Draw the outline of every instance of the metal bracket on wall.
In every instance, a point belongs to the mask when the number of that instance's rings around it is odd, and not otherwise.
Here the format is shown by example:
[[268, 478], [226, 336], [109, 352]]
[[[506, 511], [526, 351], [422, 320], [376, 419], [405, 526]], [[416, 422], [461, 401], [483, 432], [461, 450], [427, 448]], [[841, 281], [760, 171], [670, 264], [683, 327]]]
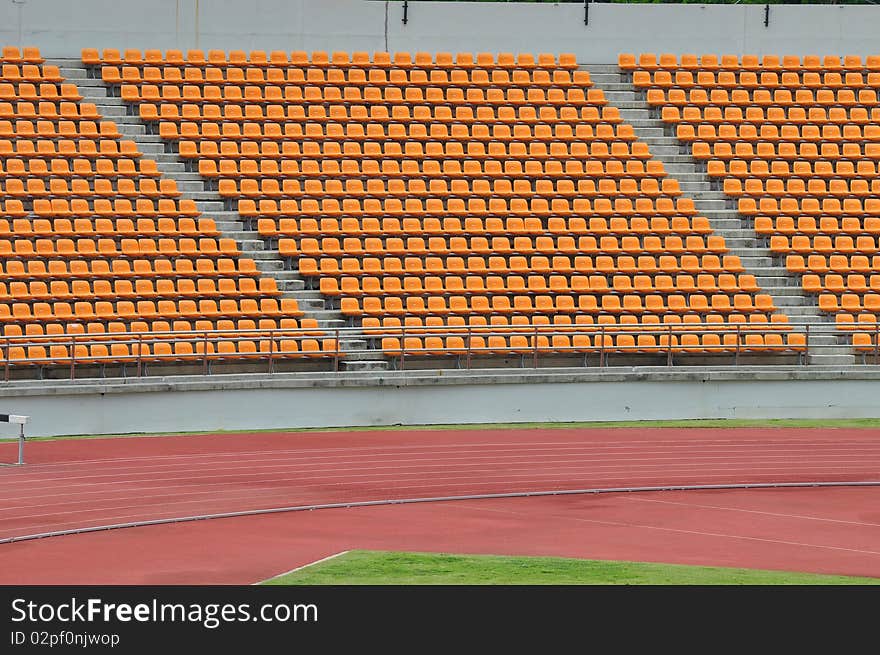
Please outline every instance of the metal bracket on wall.
[[764, 10], [764, 26], [767, 27], [769, 26], [769, 22], [770, 8], [769, 4], [766, 4]]
[[404, 0], [403, 7], [403, 15], [402, 22], [404, 25], [408, 23], [408, 0]]
[[590, 0], [584, 0], [584, 23], [587, 27], [589, 24], [589, 4]]

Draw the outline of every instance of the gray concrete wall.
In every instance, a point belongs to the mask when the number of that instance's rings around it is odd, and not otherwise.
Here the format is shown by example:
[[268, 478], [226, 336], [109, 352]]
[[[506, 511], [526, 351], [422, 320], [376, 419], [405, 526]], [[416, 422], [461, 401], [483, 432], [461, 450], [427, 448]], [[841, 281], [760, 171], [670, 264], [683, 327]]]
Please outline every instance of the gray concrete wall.
[[583, 63], [614, 62], [620, 52], [665, 52], [777, 54], [878, 54], [876, 35], [880, 29], [880, 9], [874, 6], [771, 6], [769, 27], [764, 26], [764, 7], [759, 5], [647, 5], [597, 4], [589, 6], [590, 24], [585, 26], [582, 4], [410, 2], [408, 24], [402, 24], [402, 2], [383, 2], [379, 0], [35, 0], [0, 0], [0, 43], [12, 45], [37, 45], [50, 57], [78, 56], [83, 47], [147, 48], [359, 50], [575, 52]]
[[[728, 418], [880, 418], [880, 406], [877, 402], [880, 381], [873, 379], [777, 379], [731, 378], [693, 375], [672, 377], [633, 375], [626, 378], [575, 382], [491, 383], [461, 380], [453, 384], [384, 384], [368, 386], [302, 386], [242, 384], [235, 388], [142, 391], [121, 386], [108, 393], [85, 388], [38, 395], [10, 394], [1, 400], [2, 411], [32, 416], [27, 433], [33, 436], [290, 428], [508, 422]], [[3, 427], [0, 436], [14, 436], [14, 430]]]

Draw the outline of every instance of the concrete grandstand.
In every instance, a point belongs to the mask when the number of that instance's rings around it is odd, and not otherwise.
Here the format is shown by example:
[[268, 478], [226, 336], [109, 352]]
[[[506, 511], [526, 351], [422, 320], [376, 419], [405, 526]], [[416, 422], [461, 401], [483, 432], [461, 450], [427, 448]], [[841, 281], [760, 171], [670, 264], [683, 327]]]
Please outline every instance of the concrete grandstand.
[[[880, 64], [872, 40], [879, 20], [869, 7], [722, 7], [595, 5], [586, 17], [579, 5], [412, 3], [403, 22], [401, 2], [258, 3], [258, 12], [220, 3], [80, 4], [33, 0], [1, 8], [3, 49], [0, 107], [3, 392], [41, 435], [183, 430], [546, 420], [818, 416], [876, 417], [873, 384], [880, 370], [880, 303], [877, 98]], [[101, 5], [101, 31], [88, 17]]]

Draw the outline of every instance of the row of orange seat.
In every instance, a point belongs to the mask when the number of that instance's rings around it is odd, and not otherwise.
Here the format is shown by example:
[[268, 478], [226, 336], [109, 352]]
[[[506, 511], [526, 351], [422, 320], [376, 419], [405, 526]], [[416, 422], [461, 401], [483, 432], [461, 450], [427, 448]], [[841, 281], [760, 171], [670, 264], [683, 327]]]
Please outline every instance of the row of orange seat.
[[361, 298], [346, 296], [340, 298], [340, 311], [347, 316], [417, 315], [480, 314], [583, 313], [594, 314], [598, 313], [663, 314], [667, 312], [680, 313], [734, 312], [742, 313], [755, 312], [768, 313], [776, 310], [770, 296], [762, 294], [736, 294], [732, 296], [725, 294], [671, 294], [667, 295], [609, 294], [602, 295], [586, 294], [569, 295], [548, 293], [539, 295], [515, 294], [482, 295], [478, 294], [394, 295], [366, 295]]
[[775, 177], [759, 178], [748, 177], [744, 178], [729, 178], [724, 180], [722, 188], [727, 195], [738, 197], [744, 195], [759, 197], [766, 195], [779, 197], [784, 196], [846, 197], [853, 196], [880, 196], [880, 179], [866, 179], [862, 178], [846, 179], [831, 179], [790, 177], [780, 178]]
[[144, 217], [175, 217], [179, 216], [196, 217], [201, 215], [192, 199], [159, 198], [155, 200], [148, 198], [136, 198], [133, 203], [129, 197], [102, 198], [92, 196], [88, 198], [35, 198], [31, 200], [32, 210], [12, 211], [11, 200], [6, 201], [5, 211], [6, 215], [23, 217], [29, 215], [57, 217], [127, 217], [131, 218]]
[[[583, 107], [577, 116], [572, 115], [574, 125], [553, 120], [546, 125], [540, 122], [530, 121], [509, 125], [492, 120], [486, 123], [474, 119], [473, 114], [458, 106], [454, 113], [449, 107], [441, 106], [433, 109], [420, 105], [412, 107], [401, 105], [392, 106], [392, 116], [389, 120], [371, 121], [366, 114], [366, 125], [345, 120], [337, 121], [331, 118], [313, 122], [303, 118], [302, 108], [297, 105], [287, 106], [283, 103], [259, 104], [216, 104], [168, 103], [162, 104], [144, 103], [139, 106], [140, 117], [147, 122], [240, 123], [265, 123], [263, 129], [273, 129], [277, 123], [282, 132], [293, 137], [300, 132], [290, 132], [299, 128], [302, 134], [316, 134], [315, 130], [324, 130], [336, 136], [349, 135], [352, 139], [364, 134], [376, 134], [375, 130], [382, 128], [390, 130], [392, 125], [401, 124], [407, 129], [419, 130], [424, 129], [468, 130], [472, 133], [519, 130], [520, 134], [533, 130], [537, 133], [543, 130], [567, 133], [574, 129], [607, 129], [611, 126], [628, 134], [633, 127], [621, 124], [620, 114], [616, 107]], [[542, 109], [543, 115], [551, 116], [549, 109]], [[488, 118], [486, 111], [477, 113]], [[0, 103], [0, 117], [4, 116]]]
[[[549, 142], [570, 141], [584, 142], [598, 140], [633, 141], [637, 138], [631, 125], [616, 123], [578, 124], [558, 123], [553, 125], [535, 124], [487, 124], [406, 123], [339, 123], [335, 122], [309, 123], [279, 121], [265, 122], [261, 113], [256, 121], [235, 121], [225, 120], [221, 123], [183, 120], [179, 121], [160, 121], [158, 127], [159, 135], [169, 140], [206, 138], [216, 140], [227, 139], [321, 141], [408, 140], [424, 141], [428, 140]], [[866, 138], [875, 134], [865, 126]], [[860, 126], [849, 127], [861, 130]]]
[[784, 234], [789, 235], [812, 235], [819, 234], [834, 235], [838, 233], [844, 233], [854, 235], [880, 235], [880, 217], [870, 216], [843, 217], [825, 216], [818, 217], [812, 216], [799, 216], [795, 217], [782, 215], [773, 217], [760, 215], [753, 218], [754, 229], [758, 235]]
[[848, 124], [866, 125], [876, 123], [880, 118], [880, 108], [855, 106], [847, 107], [823, 106], [744, 106], [686, 105], [682, 106], [662, 105], [660, 109], [663, 122], [676, 124], [682, 121], [690, 123], [726, 123], [737, 124], [745, 122], [760, 125], [767, 123], [780, 125], [787, 124], [801, 125], [812, 124], [823, 126], [827, 124], [835, 124], [841, 126]]
[[439, 159], [547, 159], [563, 160], [651, 158], [647, 145], [638, 141], [545, 142], [541, 141], [524, 142], [512, 141], [505, 142], [461, 141], [385, 141], [341, 142], [335, 141], [254, 141], [250, 140], [232, 141], [217, 141], [203, 136], [201, 140], [180, 140], [179, 147], [181, 157], [231, 157], [237, 154], [258, 158], [281, 157], [285, 159], [298, 159], [302, 158], [323, 159], [339, 158], [343, 159], [378, 158]]
[[131, 258], [95, 259], [12, 259], [0, 260], [0, 273], [10, 279], [41, 280], [76, 278], [91, 279], [116, 279], [129, 278], [136, 279], [200, 277], [237, 277], [258, 275], [255, 261], [247, 258], [221, 258], [176, 256], [172, 259], [163, 257], [144, 259]]
[[161, 176], [154, 160], [142, 159], [131, 159], [123, 157], [111, 159], [102, 157], [90, 158], [75, 156], [71, 157], [45, 156], [30, 156], [26, 158], [8, 157], [0, 157], [0, 178], [21, 178], [25, 179], [33, 177], [83, 178], [92, 179], [109, 179], [117, 182], [138, 180], [142, 182], [150, 179], [154, 181]]
[[706, 161], [707, 174], [711, 177], [718, 178], [724, 177], [728, 174], [744, 178], [748, 177], [793, 176], [803, 178], [871, 178], [877, 174], [876, 161], [862, 159], [844, 160], [822, 160], [748, 159], [710, 159]]
[[[692, 198], [648, 197], [619, 197], [613, 198], [576, 198], [569, 203], [568, 199], [527, 198], [488, 198], [474, 198], [466, 200], [449, 196], [445, 201], [441, 199], [400, 198], [370, 199], [345, 198], [340, 201], [334, 198], [296, 200], [291, 198], [282, 200], [262, 199], [256, 201], [245, 198], [241, 199], [239, 213], [247, 218], [282, 216], [372, 216], [376, 217], [417, 216], [486, 216], [498, 213], [507, 216], [522, 216], [554, 217], [570, 215], [610, 217], [638, 215], [642, 217], [657, 215], [668, 217], [677, 216], [691, 216], [696, 214]], [[865, 203], [872, 203], [878, 199], [866, 199]]]
[[97, 110], [97, 106], [93, 103], [48, 100], [42, 99], [37, 102], [19, 100], [15, 102], [0, 102], [0, 119], [17, 119], [40, 118], [50, 120], [64, 119], [75, 120], [81, 119], [92, 120], [101, 120], [102, 116]]
[[676, 71], [673, 75], [671, 71], [659, 70], [653, 72], [640, 70], [633, 73], [633, 85], [638, 88], [653, 88], [651, 87], [689, 89], [696, 86], [708, 89], [753, 89], [757, 88], [774, 89], [781, 87], [792, 89], [836, 89], [844, 86], [857, 89], [861, 87], [880, 88], [880, 73], [848, 72], [844, 73], [832, 72], [821, 73], [813, 72], [742, 72], [724, 72], [700, 71], [695, 74], [689, 71]]
[[270, 339], [257, 340], [220, 335], [212, 340], [194, 338], [189, 341], [179, 336], [160, 341], [133, 343], [82, 343], [69, 347], [62, 342], [50, 345], [11, 346], [0, 350], [0, 363], [14, 367], [38, 367], [51, 366], [135, 364], [139, 363], [172, 364], [208, 361], [235, 361], [273, 358], [277, 360], [304, 357], [324, 358], [338, 354], [338, 345], [334, 339], [297, 338], [293, 335], [274, 341]]
[[290, 160], [278, 158], [264, 159], [257, 157], [205, 159], [198, 161], [198, 172], [206, 178], [229, 177], [263, 177], [302, 178], [303, 182], [323, 180], [328, 182], [335, 179], [365, 181], [375, 177], [390, 179], [423, 180], [426, 184], [438, 180], [479, 180], [489, 177], [493, 183], [522, 177], [545, 178], [559, 183], [568, 182], [579, 184], [625, 177], [662, 179], [667, 175], [661, 161], [650, 159], [569, 160], [564, 162], [552, 160], [536, 161], [509, 160], [505, 161], [485, 160], [438, 160], [424, 159], [420, 161], [404, 159], [318, 160]]
[[529, 124], [583, 123], [589, 124], [622, 122], [618, 108], [609, 105], [574, 107], [539, 106], [503, 107], [458, 105], [458, 106], [418, 104], [412, 105], [406, 103], [389, 106], [377, 105], [367, 107], [363, 105], [331, 105], [328, 109], [322, 104], [303, 107], [301, 101], [290, 104], [283, 100], [270, 104], [253, 104], [242, 98], [240, 102], [223, 104], [222, 99], [214, 102], [206, 101], [201, 104], [194, 104], [181, 98], [180, 102], [159, 104], [145, 102], [139, 105], [139, 115], [144, 121], [178, 120], [182, 117], [189, 121], [210, 121], [219, 122], [243, 120], [248, 113], [257, 114], [265, 111], [266, 119], [273, 122], [337, 122], [388, 123], [392, 122], [484, 124], [488, 126], [498, 124]]
[[676, 136], [683, 141], [693, 141], [698, 139], [702, 141], [726, 140], [733, 141], [815, 141], [819, 142], [838, 141], [880, 141], [880, 125], [830, 124], [819, 125], [807, 124], [801, 125], [764, 123], [760, 124], [744, 123], [733, 124], [729, 123], [716, 124], [703, 122], [698, 118], [695, 125], [683, 123], [676, 127]]
[[[723, 253], [727, 251], [722, 237], [710, 235], [705, 239], [701, 236], [659, 236], [655, 235], [614, 237], [579, 236], [556, 235], [552, 236], [515, 236], [511, 238], [504, 236], [475, 236], [391, 237], [367, 237], [279, 238], [278, 247], [282, 257], [314, 256], [393, 255], [492, 254], [529, 254], [533, 253], [556, 254], [678, 254]], [[9, 242], [0, 241], [0, 255], [10, 250]], [[148, 242], [142, 247], [153, 248], [156, 242], [150, 240], [140, 240]], [[133, 252], [136, 244], [123, 241], [123, 247], [131, 247]], [[108, 243], [107, 248], [114, 247]]]
[[862, 294], [850, 293], [844, 293], [840, 294], [832, 293], [819, 293], [818, 298], [818, 306], [821, 311], [833, 314], [840, 311], [849, 312], [859, 312], [863, 311], [876, 313], [880, 313], [880, 293], [866, 293]]
[[784, 88], [773, 90], [760, 88], [756, 89], [735, 89], [729, 92], [725, 89], [717, 89], [710, 91], [700, 88], [688, 90], [674, 88], [668, 89], [650, 88], [647, 93], [647, 102], [652, 105], [694, 106], [709, 105], [721, 106], [729, 103], [737, 105], [788, 107], [796, 106], [807, 107], [821, 106], [834, 107], [847, 107], [858, 106], [869, 109], [874, 109], [878, 102], [877, 90], [873, 89], [854, 89], [850, 88], [830, 89], [799, 89], [794, 91]]
[[788, 270], [796, 274], [809, 273], [807, 272], [822, 273], [832, 271], [843, 273], [871, 273], [880, 269], [880, 256], [871, 256], [860, 254], [822, 254], [810, 253], [808, 254], [788, 254], [785, 258], [785, 263]]
[[447, 331], [452, 334], [485, 334], [491, 332], [500, 335], [513, 333], [548, 334], [582, 333], [590, 335], [624, 333], [637, 333], [675, 335], [709, 333], [744, 333], [766, 330], [774, 332], [792, 332], [787, 316], [780, 314], [767, 315], [759, 313], [710, 313], [704, 315], [672, 313], [662, 315], [617, 313], [597, 314], [494, 314], [452, 315], [445, 317], [416, 315], [408, 316], [366, 316], [362, 318], [365, 334], [408, 334], [413, 335], [437, 333]]
[[169, 49], [163, 54], [161, 50], [149, 49], [142, 54], [140, 50], [126, 49], [121, 53], [116, 49], [104, 49], [99, 53], [97, 49], [87, 48], [81, 52], [83, 62], [88, 66], [113, 65], [167, 65], [262, 66], [337, 67], [358, 66], [410, 68], [414, 66], [428, 68], [458, 68], [493, 67], [514, 69], [549, 68], [577, 69], [577, 61], [573, 54], [563, 53], [558, 56], [548, 53], [541, 53], [536, 57], [530, 53], [482, 53], [460, 52], [455, 55], [445, 52], [439, 52], [434, 55], [424, 52], [411, 53], [403, 51], [392, 53], [381, 51], [370, 53], [362, 51], [352, 52], [334, 51], [329, 54], [325, 51], [294, 51], [289, 54], [284, 51], [272, 51], [252, 50], [249, 55], [241, 50], [209, 50], [206, 58], [204, 51], [196, 49], [187, 50], [185, 57], [182, 50]]
[[185, 318], [248, 317], [254, 318], [298, 316], [302, 314], [294, 299], [255, 298], [240, 297], [220, 299], [137, 300], [93, 301], [83, 300], [71, 302], [58, 301], [52, 302], [30, 302], [24, 301], [0, 303], [0, 321], [12, 321], [22, 323], [34, 321], [43, 322], [88, 321], [97, 319], [105, 321], [129, 321], [148, 318], [160, 318], [169, 319], [179, 317]]
[[16, 84], [8, 83], [0, 83], [0, 100], [7, 101], [75, 101], [83, 99], [75, 84], [63, 83], [58, 84], [50, 83], [41, 83], [37, 84], [21, 82]]
[[59, 82], [63, 81], [60, 71], [59, 66], [49, 65], [40, 66], [32, 64], [25, 64], [20, 66], [16, 64], [3, 64], [0, 68], [0, 81], [10, 83], [16, 83], [21, 81], [34, 83], [47, 82]]
[[21, 176], [0, 178], [0, 192], [6, 196], [38, 198], [49, 196], [58, 197], [79, 196], [86, 197], [94, 195], [112, 197], [110, 196], [157, 198], [175, 198], [181, 196], [174, 179], [138, 178], [139, 179], [125, 178], [115, 181], [104, 178], [91, 179], [76, 177], [76, 178], [32, 176], [26, 174]]
[[[705, 274], [720, 275], [743, 274], [744, 269], [738, 255], [685, 254], [677, 255], [641, 255], [637, 257], [626, 255], [538, 255], [498, 254], [460, 256], [452, 255], [363, 257], [348, 255], [339, 258], [328, 255], [319, 257], [303, 257], [299, 259], [299, 271], [304, 277], [333, 276], [390, 275], [394, 276], [425, 275], [511, 274], [553, 274], [587, 274], [600, 273], [606, 276], [618, 274], [639, 275], [687, 274], [694, 275]], [[739, 279], [745, 279], [744, 288], [753, 284], [741, 275]]]
[[14, 139], [0, 139], [0, 158], [28, 158], [32, 157], [51, 158], [58, 156], [70, 158], [84, 157], [95, 158], [114, 158], [118, 157], [131, 158], [137, 158], [142, 156], [134, 141], [124, 140], [80, 138], [74, 139], [66, 138], [62, 139], [16, 138]]
[[234, 297], [245, 296], [277, 296], [281, 293], [277, 288], [274, 278], [263, 278], [258, 281], [252, 277], [234, 278], [187, 278], [179, 280], [165, 279], [154, 281], [147, 279], [130, 280], [124, 279], [114, 281], [102, 280], [63, 280], [20, 282], [0, 282], [0, 302], [17, 302], [80, 299], [94, 298], [104, 300], [152, 299], [156, 298], [175, 299], [179, 297], [199, 297], [210, 298], [222, 296]]
[[829, 216], [842, 216], [846, 215], [860, 217], [867, 215], [880, 216], [880, 198], [867, 197], [863, 198], [853, 197], [838, 198], [825, 196], [821, 198], [813, 197], [770, 197], [764, 195], [758, 198], [744, 196], [739, 198], [737, 205], [739, 213], [747, 216], [759, 214], [764, 215], [792, 214], [796, 215]]
[[20, 119], [14, 121], [0, 120], [0, 137], [47, 138], [61, 137], [66, 138], [117, 138], [122, 137], [115, 123], [111, 121], [103, 121], [99, 122], [89, 121], [74, 122], [67, 120], [61, 120], [57, 122], [50, 120], [39, 120], [35, 121]]
[[40, 53], [38, 48], [34, 47], [26, 47], [20, 48], [13, 46], [3, 46], [0, 52], [0, 62], [12, 64], [42, 64], [44, 60]]
[[234, 240], [225, 238], [218, 239], [210, 238], [168, 237], [156, 239], [150, 238], [122, 238], [118, 240], [111, 238], [53, 238], [19, 239], [0, 239], [0, 258], [14, 258], [18, 259], [37, 258], [70, 258], [75, 259], [87, 257], [105, 258], [125, 257], [135, 259], [147, 257], [237, 257], [240, 252]]
[[693, 156], [698, 159], [721, 158], [736, 158], [743, 159], [755, 157], [763, 159], [822, 159], [826, 160], [841, 159], [859, 160], [863, 159], [880, 160], [880, 143], [868, 142], [827, 142], [781, 141], [736, 142], [732, 143], [719, 141], [711, 142], [696, 141], [692, 146]]
[[525, 334], [506, 337], [501, 335], [487, 336], [478, 335], [467, 338], [461, 336], [439, 337], [382, 337], [381, 347], [386, 356], [397, 357], [401, 355], [437, 357], [441, 356], [474, 357], [498, 355], [577, 354], [661, 354], [669, 352], [676, 354], [696, 354], [797, 353], [806, 352], [806, 347], [802, 335], [744, 334], [739, 340], [735, 335], [691, 334], [667, 336], [650, 334], [593, 336], [589, 335], [539, 335], [537, 339]]
[[[721, 281], [709, 274], [671, 276], [615, 275], [610, 285], [605, 275], [555, 275], [537, 275], [479, 275], [457, 276], [434, 275], [422, 276], [347, 276], [322, 278], [319, 287], [321, 293], [333, 296], [451, 294], [559, 293], [598, 294], [612, 293], [627, 294], [724, 293], [730, 295], [759, 290], [754, 281], [746, 288], [741, 287], [734, 275], [726, 274]], [[880, 290], [880, 276], [876, 281], [876, 286], [867, 287], [863, 275], [860, 289]], [[45, 295], [46, 289], [44, 285], [36, 290]], [[852, 286], [842, 287], [855, 290], [858, 285], [854, 282]], [[25, 287], [23, 295], [29, 295]]]
[[8, 219], [0, 219], [0, 237], [12, 237], [19, 238], [56, 236], [65, 237], [75, 236], [79, 237], [102, 236], [111, 237], [134, 236], [140, 237], [161, 236], [171, 237], [178, 236], [194, 237], [213, 236], [221, 236], [212, 219], [201, 218], [195, 219], [182, 217], [178, 219], [172, 218], [161, 218], [157, 220], [146, 218], [128, 219], [124, 218], [110, 219], [92, 219], [88, 218], [68, 219], [13, 219], [11, 226]]
[[29, 323], [23, 326], [16, 323], [7, 323], [0, 325], [0, 346], [19, 343], [28, 338], [38, 344], [43, 336], [61, 342], [65, 334], [78, 340], [95, 342], [108, 341], [148, 342], [167, 339], [174, 332], [199, 332], [199, 335], [187, 335], [191, 339], [205, 337], [204, 332], [223, 332], [244, 331], [253, 332], [246, 337], [255, 338], [267, 336], [274, 332], [276, 336], [289, 335], [305, 335], [318, 336], [322, 334], [314, 318], [239, 318], [227, 319], [221, 318], [189, 320], [180, 319], [168, 320], [132, 321], [128, 323], [120, 321], [100, 321], [61, 323]]
[[[671, 178], [666, 179], [629, 177], [600, 179], [597, 186], [593, 179], [565, 180], [538, 179], [534, 181], [527, 179], [470, 180], [462, 178], [448, 181], [444, 179], [411, 179], [407, 180], [392, 178], [388, 180], [367, 179], [366, 184], [360, 179], [334, 180], [307, 179], [301, 184], [299, 180], [258, 175], [261, 179], [222, 179], [217, 183], [220, 196], [253, 196], [324, 199], [334, 198], [357, 199], [368, 197], [379, 199], [388, 197], [407, 198], [461, 199], [475, 196], [489, 198], [489, 202], [511, 198], [522, 199], [535, 198], [549, 200], [551, 208], [555, 199], [559, 211], [565, 211], [563, 200], [606, 197], [610, 200], [618, 195], [635, 197], [656, 196], [680, 196], [681, 192], [677, 179]], [[835, 185], [835, 189], [853, 189], [854, 194], [863, 192], [861, 185], [848, 186], [844, 181], [843, 186]], [[149, 191], [139, 195], [156, 195]], [[64, 191], [65, 185], [56, 185]]]
[[814, 235], [799, 234], [794, 236], [780, 235], [770, 236], [769, 241], [770, 250], [775, 253], [828, 254], [849, 254], [872, 255], [880, 252], [877, 237], [866, 235], [854, 237], [849, 235], [828, 236], [820, 234]]
[[825, 292], [840, 293], [865, 293], [869, 292], [880, 293], [880, 274], [850, 274], [845, 276], [840, 274], [804, 274], [803, 279], [803, 286], [806, 291], [812, 293]]
[[494, 69], [452, 70], [434, 68], [429, 71], [422, 69], [370, 69], [355, 67], [343, 69], [299, 68], [255, 68], [177, 67], [173, 66], [155, 67], [104, 66], [101, 70], [102, 80], [109, 84], [194, 84], [273, 85], [282, 86], [293, 85], [380, 86], [388, 85], [409, 86], [507, 87], [512, 85], [541, 88], [591, 87], [592, 82], [588, 71], [556, 69], [551, 71], [541, 69], [519, 70]]
[[755, 55], [723, 55], [707, 54], [700, 56], [688, 53], [680, 56], [664, 52], [658, 56], [654, 53], [642, 53], [637, 56], [630, 53], [621, 53], [618, 58], [618, 66], [625, 71], [665, 69], [672, 70], [715, 71], [720, 69], [727, 70], [775, 71], [792, 70], [830, 71], [853, 70], [880, 71], [880, 56], [870, 55], [865, 58], [857, 55], [847, 55], [842, 58], [835, 55], [818, 56], [814, 55], [787, 55], [781, 56], [769, 54], [760, 57]]
[[[428, 87], [423, 90], [419, 87], [369, 86], [363, 88], [332, 86], [263, 86], [209, 85], [201, 86], [191, 85], [177, 86], [168, 84], [161, 86], [145, 84], [141, 86], [125, 84], [120, 89], [121, 98], [128, 102], [203, 103], [302, 103], [332, 105], [357, 103], [387, 105], [422, 103], [441, 106], [496, 107], [512, 108], [525, 105], [537, 107], [578, 107], [606, 104], [602, 89], [533, 89], [511, 88], [507, 90], [451, 87]], [[5, 97], [0, 83], [0, 99]]]
[[[345, 235], [398, 236], [416, 233], [451, 236], [468, 234], [475, 235], [485, 234], [508, 235], [519, 234], [542, 235], [609, 235], [624, 236], [638, 234], [664, 235], [675, 233], [691, 236], [695, 234], [711, 235], [712, 230], [706, 217], [633, 217], [590, 217], [573, 216], [569, 218], [554, 217], [545, 222], [536, 217], [500, 216], [481, 217], [411, 218], [390, 218], [350, 217], [339, 220], [334, 218], [303, 218], [257, 219], [258, 234], [265, 237], [289, 236], [336, 236]], [[860, 231], [875, 229], [876, 223], [867, 219]], [[847, 230], [854, 230], [856, 226], [844, 225]], [[827, 226], [827, 222], [821, 224], [823, 228]]]

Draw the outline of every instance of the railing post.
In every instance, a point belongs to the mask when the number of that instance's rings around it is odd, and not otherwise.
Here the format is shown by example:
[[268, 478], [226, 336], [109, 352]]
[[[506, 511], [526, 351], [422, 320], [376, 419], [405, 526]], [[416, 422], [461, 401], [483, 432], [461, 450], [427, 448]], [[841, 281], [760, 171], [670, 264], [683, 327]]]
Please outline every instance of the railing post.
[[599, 364], [600, 368], [603, 368], [605, 365], [605, 328], [604, 324], [600, 326], [600, 341]]
[[204, 333], [204, 338], [203, 342], [204, 346], [203, 351], [203, 374], [208, 376], [208, 333], [206, 330]]
[[533, 368], [538, 369], [538, 327], [536, 324], [534, 327], [534, 334], [533, 357]]
[[667, 366], [672, 366], [673, 362], [672, 347], [672, 324], [668, 324], [668, 329], [667, 355]]
[[334, 357], [334, 372], [338, 372], [339, 368], [340, 350], [340, 342], [339, 329], [338, 326], [335, 330]]
[[74, 334], [71, 338], [71, 354], [70, 375], [70, 379], [73, 380], [75, 379], [75, 373], [76, 351], [76, 338]]
[[400, 347], [401, 345], [400, 356], [400, 371], [405, 370], [405, 349], [406, 351], [405, 342], [405, 333], [406, 327], [405, 322], [401, 325], [401, 340]]
[[880, 355], [880, 323], [878, 323], [875, 328], [874, 351], [874, 364], [877, 365], [878, 363], [878, 355]]
[[466, 363], [466, 369], [470, 371], [471, 364], [471, 360], [472, 350], [471, 352], [472, 344], [472, 328], [470, 324], [468, 325], [467, 340]]
[[10, 365], [9, 361], [10, 355], [10, 339], [7, 337], [5, 340], [5, 346], [4, 369], [4, 378], [7, 383], [9, 380]]
[[141, 377], [142, 373], [142, 363], [143, 341], [143, 335], [139, 333], [137, 344], [138, 348], [137, 363], [137, 377]]
[[810, 343], [810, 324], [808, 322], [805, 329], [805, 347], [802, 361], [804, 366], [807, 366], [809, 364], [810, 350], [809, 351]]
[[735, 364], [735, 366], [739, 364], [740, 351], [741, 347], [741, 325], [737, 323], [736, 336]]
[[269, 374], [274, 374], [274, 330], [270, 329], [269, 334], [270, 341], [269, 362]]

